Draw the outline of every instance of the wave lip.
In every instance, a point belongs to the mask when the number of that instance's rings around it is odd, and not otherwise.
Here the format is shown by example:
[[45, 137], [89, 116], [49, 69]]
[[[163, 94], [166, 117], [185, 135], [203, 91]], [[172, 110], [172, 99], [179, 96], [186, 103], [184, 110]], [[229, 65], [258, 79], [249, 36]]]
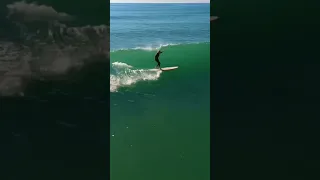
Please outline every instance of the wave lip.
[[110, 92], [117, 92], [119, 88], [123, 87], [127, 87], [141, 81], [145, 81], [156, 80], [160, 77], [161, 71], [155, 71], [143, 69], [133, 69], [133, 66], [120, 62], [116, 62], [112, 63], [112, 68], [115, 72], [115, 74], [111, 74], [110, 77]]
[[166, 47], [182, 45], [195, 44], [206, 43], [210, 43], [208, 42], [190, 42], [188, 43], [167, 43], [151, 46], [142, 46], [142, 47], [140, 46], [132, 48], [122, 48], [109, 51], [112, 52], [123, 51], [136, 50], [153, 51], [156, 51], [161, 49], [162, 48], [166, 48]]

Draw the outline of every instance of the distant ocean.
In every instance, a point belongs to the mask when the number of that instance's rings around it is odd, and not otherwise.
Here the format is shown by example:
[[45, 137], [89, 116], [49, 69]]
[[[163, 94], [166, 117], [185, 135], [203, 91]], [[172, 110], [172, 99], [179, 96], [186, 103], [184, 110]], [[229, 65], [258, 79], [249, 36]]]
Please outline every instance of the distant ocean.
[[[111, 48], [110, 59], [110, 80], [111, 146], [111, 179], [116, 180], [130, 179], [143, 180], [173, 180], [182, 179], [186, 180], [209, 179], [210, 167], [210, 65], [210, 4], [110, 4], [110, 44]], [[155, 67], [154, 56], [158, 48], [165, 52], [159, 57], [163, 67], [174, 66], [180, 66], [177, 70], [166, 72], [156, 72], [147, 70]]]

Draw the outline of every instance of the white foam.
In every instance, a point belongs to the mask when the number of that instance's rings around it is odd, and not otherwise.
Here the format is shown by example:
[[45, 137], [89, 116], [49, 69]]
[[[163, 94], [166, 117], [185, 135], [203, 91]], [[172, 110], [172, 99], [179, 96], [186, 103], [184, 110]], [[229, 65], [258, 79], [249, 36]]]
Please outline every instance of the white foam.
[[119, 88], [123, 87], [127, 87], [141, 81], [147, 81], [156, 80], [160, 77], [161, 71], [155, 71], [142, 69], [138, 69], [134, 70], [132, 66], [125, 63], [119, 62], [116, 62], [112, 63], [112, 68], [115, 70], [116, 74], [111, 74], [110, 77], [110, 92], [117, 92]]
[[131, 68], [133, 67], [125, 63], [119, 62], [114, 62], [113, 64], [112, 62], [112, 67], [116, 69], [123, 68]]
[[[16, 26], [15, 28], [19, 29], [23, 40], [23, 44], [16, 44], [8, 40], [4, 41], [0, 41], [0, 96], [22, 94], [27, 84], [30, 77], [37, 79], [43, 79], [50, 78], [57, 75], [59, 76], [66, 73], [71, 69], [80, 67], [85, 64], [97, 61], [109, 61], [109, 27], [105, 25], [96, 26], [70, 27], [61, 23], [64, 14], [57, 12], [51, 7], [43, 5], [38, 5], [34, 3], [28, 4], [20, 2], [8, 5], [8, 17]], [[45, 23], [37, 28], [27, 28], [32, 26], [35, 21], [45, 21]], [[41, 14], [47, 14], [49, 19], [36, 19]], [[29, 17], [18, 19], [22, 17], [14, 14], [25, 14]], [[22, 20], [28, 20], [27, 24]], [[106, 58], [95, 58], [104, 56]], [[50, 21], [54, 19], [58, 21]]]
[[156, 51], [159, 50], [164, 47], [173, 46], [180, 45], [177, 43], [166, 43], [164, 44], [150, 45], [149, 47], [147, 44], [147, 46], [131, 48], [124, 48], [113, 50], [110, 51], [112, 52], [121, 51], [136, 50], [152, 51]]

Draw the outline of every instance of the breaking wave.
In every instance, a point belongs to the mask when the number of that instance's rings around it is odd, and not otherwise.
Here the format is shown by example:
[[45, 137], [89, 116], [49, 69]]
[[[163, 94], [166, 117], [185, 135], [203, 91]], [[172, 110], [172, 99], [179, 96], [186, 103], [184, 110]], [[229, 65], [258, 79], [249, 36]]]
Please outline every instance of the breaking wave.
[[184, 79], [190, 78], [191, 74], [193, 79], [199, 77], [208, 72], [208, 68], [210, 63], [208, 60], [210, 52], [210, 48], [209, 43], [205, 42], [202, 43], [169, 44], [167, 44], [158, 46], [157, 48], [142, 48], [122, 49], [113, 51], [110, 55], [112, 63], [110, 70], [110, 92], [118, 92], [121, 88], [130, 87], [140, 82], [147, 81], [156, 81], [161, 78], [162, 72], [153, 70], [156, 65], [154, 61], [154, 55], [159, 48], [164, 52], [160, 59], [163, 67], [179, 66], [179, 69], [171, 72]]
[[64, 12], [58, 12], [52, 7], [44, 5], [39, 5], [35, 3], [16, 2], [6, 6], [8, 11], [7, 17], [13, 28], [12, 32], [17, 32], [13, 38], [3, 38], [0, 41], [0, 96], [23, 96], [28, 84], [31, 80], [44, 81], [67, 75], [71, 70], [74, 72], [89, 64], [102, 61], [109, 62], [109, 27], [105, 25], [94, 26], [90, 25], [82, 26], [74, 26], [67, 23], [77, 18]]

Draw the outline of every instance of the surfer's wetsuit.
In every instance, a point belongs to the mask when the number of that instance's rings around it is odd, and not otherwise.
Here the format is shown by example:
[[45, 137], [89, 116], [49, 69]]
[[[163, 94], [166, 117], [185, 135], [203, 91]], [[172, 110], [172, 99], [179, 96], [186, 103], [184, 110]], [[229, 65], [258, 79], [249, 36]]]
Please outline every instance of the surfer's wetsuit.
[[160, 66], [161, 62], [160, 64], [159, 57], [162, 52], [160, 50], [156, 53], [155, 58], [156, 63], [157, 61], [157, 68], [158, 66], [161, 70]]

